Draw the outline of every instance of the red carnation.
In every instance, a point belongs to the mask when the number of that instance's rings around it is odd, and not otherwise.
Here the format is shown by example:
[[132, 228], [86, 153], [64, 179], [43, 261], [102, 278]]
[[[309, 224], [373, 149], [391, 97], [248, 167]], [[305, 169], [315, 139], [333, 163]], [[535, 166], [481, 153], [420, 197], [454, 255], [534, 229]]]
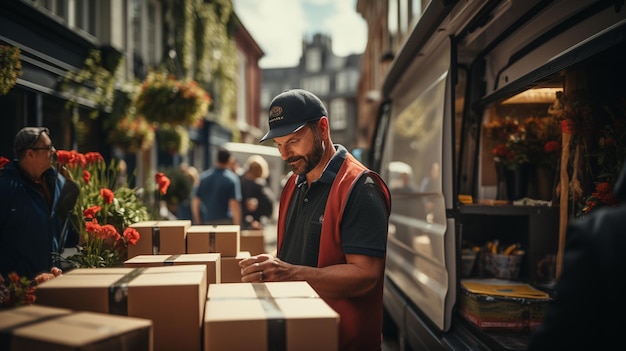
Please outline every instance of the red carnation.
[[169, 178], [163, 173], [159, 172], [155, 174], [155, 179], [158, 185], [160, 193], [163, 195], [165, 195], [169, 186], [171, 182]]
[[99, 162], [104, 161], [103, 156], [98, 152], [89, 152], [84, 155], [85, 157], [86, 163], [87, 165], [92, 164]]
[[92, 219], [94, 218], [96, 213], [100, 211], [103, 208], [100, 206], [91, 206], [83, 211], [83, 217], [85, 218]]
[[110, 189], [106, 188], [102, 188], [100, 191], [100, 195], [101, 195], [105, 204], [110, 204], [113, 202], [114, 198], [114, 194]]
[[128, 227], [124, 231], [123, 236], [126, 242], [131, 245], [135, 245], [140, 238], [140, 234], [139, 233], [136, 229]]
[[82, 178], [85, 184], [89, 184], [89, 182], [91, 178], [91, 174], [86, 169], [85, 171], [84, 169]]

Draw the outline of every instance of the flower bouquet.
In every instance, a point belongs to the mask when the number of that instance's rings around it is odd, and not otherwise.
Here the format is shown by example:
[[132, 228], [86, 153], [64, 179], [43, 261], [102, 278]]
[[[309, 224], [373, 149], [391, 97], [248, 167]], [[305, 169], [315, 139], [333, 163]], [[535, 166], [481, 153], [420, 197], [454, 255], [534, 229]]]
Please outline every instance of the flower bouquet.
[[59, 268], [55, 267], [51, 269], [50, 273], [42, 273], [38, 275], [32, 280], [25, 277], [21, 277], [15, 273], [9, 273], [6, 280], [0, 273], [0, 309], [5, 308], [9, 308], [29, 305], [33, 304], [36, 300], [35, 294], [37, 289], [37, 285], [60, 275], [63, 273]]
[[57, 154], [60, 171], [80, 184], [80, 192], [76, 203], [70, 214], [70, 219], [73, 228], [79, 235], [79, 243], [76, 254], [61, 258], [61, 262], [68, 263], [71, 267], [92, 268], [107, 267], [120, 265], [125, 260], [128, 245], [134, 245], [139, 239], [139, 233], [129, 227], [130, 224], [151, 219], [148, 209], [137, 195], [137, 190], [129, 188], [125, 183], [120, 184], [117, 177], [118, 171], [115, 160], [107, 165], [100, 154], [96, 152], [82, 154], [75, 151], [58, 150]]

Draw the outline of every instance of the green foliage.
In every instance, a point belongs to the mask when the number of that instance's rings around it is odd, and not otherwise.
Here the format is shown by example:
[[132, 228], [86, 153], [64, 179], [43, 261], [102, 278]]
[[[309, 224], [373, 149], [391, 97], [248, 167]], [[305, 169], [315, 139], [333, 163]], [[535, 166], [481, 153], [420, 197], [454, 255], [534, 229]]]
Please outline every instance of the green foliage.
[[22, 75], [22, 69], [20, 57], [20, 49], [17, 47], [5, 45], [0, 45], [0, 96], [7, 94], [16, 84], [18, 77]]
[[169, 178], [171, 182], [166, 194], [161, 198], [169, 204], [173, 205], [177, 205], [186, 200], [189, 199], [192, 190], [193, 182], [190, 176], [189, 176], [178, 167], [174, 167], [163, 170], [163, 173]]
[[91, 115], [92, 118], [98, 118], [100, 110], [105, 111], [110, 110], [113, 103], [115, 87], [115, 73], [122, 60], [122, 56], [111, 48], [106, 50], [106, 54], [104, 58], [102, 51], [94, 49], [90, 51], [88, 56], [85, 60], [84, 65], [79, 71], [68, 71], [60, 85], [60, 90], [69, 95], [70, 100], [67, 106], [68, 108], [76, 104], [78, 99], [84, 99], [95, 102], [98, 108], [93, 111]]

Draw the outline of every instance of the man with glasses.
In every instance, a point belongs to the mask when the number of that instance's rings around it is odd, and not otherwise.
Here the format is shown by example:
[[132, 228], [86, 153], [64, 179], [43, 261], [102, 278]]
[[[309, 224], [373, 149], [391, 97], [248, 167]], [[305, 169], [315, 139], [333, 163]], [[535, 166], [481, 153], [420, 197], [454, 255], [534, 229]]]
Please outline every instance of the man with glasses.
[[281, 93], [272, 100], [269, 111], [269, 131], [260, 141], [272, 139], [293, 173], [285, 185], [280, 198], [277, 238], [277, 256], [263, 254], [242, 260], [240, 264], [243, 282], [304, 280], [308, 282], [329, 305], [340, 314], [339, 337], [339, 349], [343, 351], [377, 351], [381, 349], [382, 329], [382, 302], [388, 223], [391, 205], [389, 190], [382, 179], [363, 165], [341, 145], [332, 143], [329, 118], [325, 107], [319, 98], [307, 90], [293, 89]]
[[54, 260], [53, 253], [61, 252], [63, 238], [64, 224], [78, 194], [78, 187], [72, 182], [63, 177], [53, 166], [56, 159], [56, 150], [52, 143], [48, 129], [41, 127], [25, 127], [18, 132], [14, 140], [14, 153], [15, 159], [0, 170], [0, 233], [0, 274], [6, 278], [8, 274], [13, 272], [31, 279], [42, 273], [51, 271]]

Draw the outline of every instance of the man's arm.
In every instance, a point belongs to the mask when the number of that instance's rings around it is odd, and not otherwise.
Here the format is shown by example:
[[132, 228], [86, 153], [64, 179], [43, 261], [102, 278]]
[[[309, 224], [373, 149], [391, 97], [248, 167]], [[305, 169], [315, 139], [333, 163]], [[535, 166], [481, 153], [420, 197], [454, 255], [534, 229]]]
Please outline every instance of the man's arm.
[[202, 220], [200, 213], [200, 206], [201, 202], [200, 198], [199, 198], [195, 196], [191, 198], [191, 207], [192, 217], [194, 221], [194, 223], [201, 224], [203, 223]]
[[289, 264], [273, 256], [266, 254], [261, 254], [241, 261], [242, 273], [242, 282], [252, 282], [261, 280], [260, 271], [263, 271], [263, 281], [306, 281], [322, 296], [326, 298], [338, 298], [355, 297], [363, 295], [374, 289], [381, 278], [382, 280], [386, 258], [351, 254], [346, 255], [347, 263], [334, 265], [321, 268]]
[[241, 223], [242, 214], [241, 203], [236, 199], [232, 198], [230, 199], [229, 200], [229, 206], [232, 216], [232, 220], [233, 224], [240, 225]]

